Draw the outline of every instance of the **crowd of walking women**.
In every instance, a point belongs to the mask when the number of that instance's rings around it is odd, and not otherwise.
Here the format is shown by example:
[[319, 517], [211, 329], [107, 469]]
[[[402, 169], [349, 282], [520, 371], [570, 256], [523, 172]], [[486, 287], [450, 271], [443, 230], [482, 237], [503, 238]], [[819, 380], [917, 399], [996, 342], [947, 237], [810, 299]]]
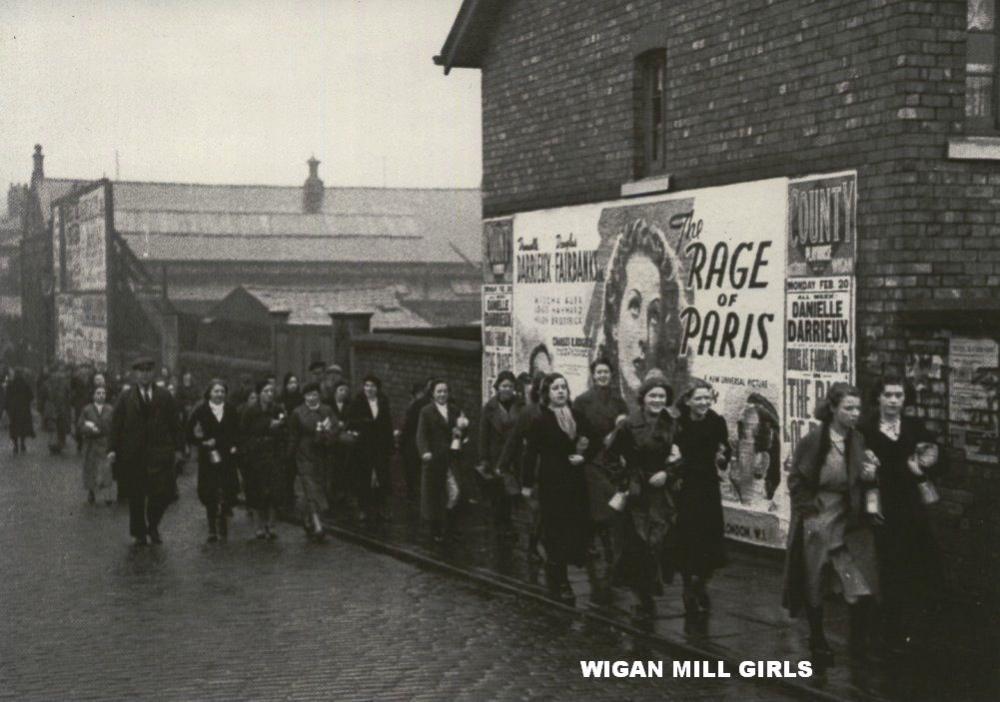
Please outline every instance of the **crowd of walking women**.
[[[189, 373], [176, 382], [164, 374], [151, 389], [151, 362], [137, 367], [145, 379], [112, 387], [105, 374], [94, 372], [87, 382], [88, 400], [73, 416], [84, 459], [84, 485], [90, 501], [111, 501], [116, 455], [127, 407], [161, 406], [177, 428], [178, 471], [185, 455], [197, 457], [197, 495], [204, 507], [209, 542], [227, 539], [227, 521], [242, 495], [257, 538], [274, 539], [276, 514], [293, 509], [297, 482], [301, 523], [309, 539], [322, 540], [324, 512], [351, 508], [366, 522], [387, 520], [391, 454], [399, 450], [406, 485], [435, 541], [458, 537], [458, 512], [472, 475], [480, 476], [477, 492], [487, 496], [498, 535], [517, 541], [514, 511], [529, 515], [526, 538], [529, 557], [542, 559], [551, 595], [572, 601], [568, 566], [589, 568], [608, 596], [611, 587], [624, 585], [636, 593], [639, 615], [651, 615], [664, 585], [680, 574], [684, 609], [695, 618], [711, 610], [708, 583], [726, 561], [720, 482], [728, 478], [733, 450], [727, 421], [712, 409], [717, 394], [709, 383], [695, 379], [677, 395], [665, 377], [653, 370], [643, 381], [632, 410], [614, 390], [612, 363], [599, 359], [591, 365], [591, 388], [573, 400], [563, 375], [500, 373], [480, 416], [474, 475], [460, 469], [469, 458], [469, 420], [452, 398], [447, 380], [433, 379], [415, 388], [398, 431], [379, 377], [367, 375], [354, 395], [337, 365], [314, 364], [304, 385], [292, 374], [258, 381], [243, 376], [237, 389], [216, 378], [199, 391]], [[937, 445], [920, 421], [904, 415], [905, 386], [899, 378], [884, 378], [875, 386], [870, 413], [862, 417], [862, 394], [852, 386], [835, 384], [817, 410], [815, 428], [800, 441], [785, 467], [792, 506], [786, 564], [784, 603], [793, 616], [806, 615], [813, 658], [822, 663], [833, 659], [823, 626], [823, 606], [828, 597], [841, 596], [850, 607], [850, 651], [857, 656], [871, 655], [876, 640], [894, 650], [906, 646], [915, 617], [933, 605], [941, 574], [926, 507], [937, 499], [932, 479], [937, 465]], [[24, 437], [33, 435], [30, 407], [32, 387], [16, 372], [3, 384], [15, 453], [25, 450]], [[141, 511], [131, 525], [133, 538], [158, 542], [157, 517], [144, 523]]]

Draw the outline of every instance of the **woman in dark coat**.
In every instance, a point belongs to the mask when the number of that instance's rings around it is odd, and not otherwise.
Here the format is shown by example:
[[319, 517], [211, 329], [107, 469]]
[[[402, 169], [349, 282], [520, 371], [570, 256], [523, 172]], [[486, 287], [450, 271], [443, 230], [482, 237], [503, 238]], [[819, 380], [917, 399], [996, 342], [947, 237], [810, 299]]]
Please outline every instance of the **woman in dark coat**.
[[675, 496], [677, 517], [674, 558], [683, 578], [685, 607], [688, 612], [708, 610], [710, 604], [706, 587], [714, 571], [725, 564], [723, 515], [720, 486], [720, 471], [725, 471], [732, 453], [726, 420], [710, 408], [717, 397], [714, 388], [704, 380], [694, 378], [679, 402], [678, 436], [677, 441], [683, 461], [680, 471], [680, 484]]
[[328, 499], [336, 505], [343, 504], [353, 495], [351, 475], [351, 453], [356, 436], [348, 429], [350, 402], [350, 391], [348, 383], [341, 379], [334, 382], [329, 406], [338, 429], [335, 441], [329, 448], [326, 486]]
[[208, 542], [227, 539], [228, 531], [226, 509], [231, 507], [231, 485], [235, 479], [236, 467], [235, 462], [240, 436], [240, 422], [236, 407], [226, 401], [227, 387], [223, 381], [216, 379], [211, 382], [204, 396], [205, 401], [195, 409], [188, 421], [188, 443], [198, 447], [198, 472], [197, 491], [199, 499], [205, 507], [209, 531]]
[[5, 407], [9, 423], [9, 435], [13, 445], [14, 454], [27, 452], [25, 438], [34, 438], [33, 418], [31, 411], [31, 403], [33, 399], [33, 394], [30, 383], [26, 379], [23, 371], [15, 368], [12, 372], [12, 377], [6, 388]]
[[926, 502], [935, 500], [936, 490], [930, 480], [937, 472], [938, 448], [934, 437], [918, 419], [902, 416], [905, 398], [904, 382], [901, 378], [885, 377], [875, 385], [876, 412], [862, 428], [867, 448], [873, 452], [878, 462], [877, 474], [884, 523], [875, 530], [882, 591], [881, 603], [885, 622], [887, 643], [897, 651], [912, 638], [912, 629], [916, 619], [931, 610], [943, 584], [939, 548], [931, 528]]
[[255, 512], [258, 520], [256, 535], [257, 539], [274, 539], [277, 535], [273, 532], [279, 497], [283, 489], [284, 475], [286, 420], [284, 409], [276, 400], [274, 384], [260, 383], [257, 388], [258, 402], [247, 408], [242, 417], [243, 455], [246, 482], [245, 487], [247, 506], [252, 516]]
[[411, 389], [411, 400], [405, 411], [403, 424], [400, 435], [400, 449], [404, 471], [408, 500], [415, 501], [419, 496], [421, 465], [420, 455], [415, 444], [420, 413], [424, 407], [432, 402], [430, 386], [434, 379], [429, 379], [422, 384], [414, 384]]
[[850, 640], [852, 653], [863, 655], [869, 632], [872, 598], [878, 595], [879, 588], [873, 529], [880, 517], [867, 513], [865, 506], [875, 479], [875, 464], [865, 453], [864, 437], [854, 429], [860, 414], [860, 395], [857, 389], [842, 382], [832, 386], [816, 414], [821, 423], [800, 440], [793, 455], [788, 477], [792, 509], [787, 547], [783, 603], [793, 617], [806, 613], [810, 630], [809, 643], [815, 663], [827, 666], [832, 660], [832, 652], [824, 635], [822, 605], [824, 597], [834, 589], [836, 580], [850, 608]]
[[304, 402], [289, 415], [289, 438], [288, 451], [294, 460], [297, 478], [303, 495], [302, 522], [308, 538], [320, 541], [326, 536], [320, 515], [328, 509], [325, 487], [325, 474], [329, 447], [340, 429], [329, 407], [320, 402], [320, 389], [318, 383], [309, 383], [303, 388]]
[[631, 413], [615, 438], [611, 448], [612, 455], [624, 458], [625, 468], [617, 474], [615, 481], [624, 499], [623, 541], [621, 553], [615, 565], [615, 581], [629, 586], [638, 597], [640, 614], [651, 614], [654, 608], [653, 595], [662, 594], [662, 577], [671, 578], [675, 566], [670, 559], [669, 547], [676, 518], [676, 510], [671, 491], [676, 485], [679, 475], [680, 451], [676, 444], [677, 423], [669, 408], [673, 398], [673, 391], [662, 376], [646, 378], [637, 391], [638, 408]]
[[541, 410], [528, 429], [523, 480], [525, 488], [530, 492], [537, 484], [541, 517], [541, 541], [546, 553], [546, 578], [550, 593], [566, 601], [572, 601], [574, 596], [568, 580], [567, 565], [585, 566], [592, 535], [586, 480], [582, 465], [595, 454], [598, 448], [587, 438], [590, 432], [583, 415], [571, 409], [568, 384], [564, 376], [554, 373], [546, 376], [541, 387]]
[[600, 541], [607, 570], [614, 561], [611, 527], [613, 523], [614, 512], [607, 504], [616, 491], [611, 479], [618, 471], [618, 464], [608, 453], [607, 449], [615, 439], [616, 430], [623, 426], [629, 413], [628, 408], [618, 389], [612, 383], [613, 373], [610, 361], [600, 357], [590, 365], [591, 387], [574, 400], [573, 408], [584, 416], [591, 433], [588, 437], [591, 442], [597, 444], [597, 449], [592, 460], [584, 466], [590, 503], [590, 512], [595, 534]]
[[390, 490], [390, 460], [394, 445], [393, 423], [388, 399], [381, 391], [381, 380], [370, 373], [364, 378], [361, 392], [351, 404], [348, 410], [348, 429], [359, 434], [353, 449], [355, 482], [363, 519], [379, 520], [388, 518], [386, 501]]
[[494, 523], [498, 531], [506, 536], [512, 533], [511, 515], [513, 497], [521, 491], [517, 479], [506, 467], [501, 471], [500, 460], [505, 446], [524, 408], [523, 404], [516, 396], [516, 378], [509, 370], [499, 373], [494, 383], [495, 395], [487, 401], [482, 410], [479, 431], [479, 471], [487, 480], [487, 491], [492, 503]]
[[[285, 412], [286, 417], [290, 418], [297, 408], [303, 404], [304, 400], [298, 378], [294, 373], [289, 372], [284, 375], [281, 393], [278, 400]], [[285, 464], [284, 487], [279, 504], [288, 514], [293, 514], [295, 510], [295, 493], [296, 465], [294, 455], [289, 455]]]
[[455, 535], [455, 496], [448, 493], [458, 491], [457, 477], [454, 473], [468, 423], [460, 409], [449, 401], [449, 386], [445, 380], [434, 380], [431, 385], [432, 402], [420, 411], [416, 439], [417, 447], [422, 463], [421, 500], [421, 517], [429, 522], [432, 536], [437, 541], [442, 541], [445, 532]]

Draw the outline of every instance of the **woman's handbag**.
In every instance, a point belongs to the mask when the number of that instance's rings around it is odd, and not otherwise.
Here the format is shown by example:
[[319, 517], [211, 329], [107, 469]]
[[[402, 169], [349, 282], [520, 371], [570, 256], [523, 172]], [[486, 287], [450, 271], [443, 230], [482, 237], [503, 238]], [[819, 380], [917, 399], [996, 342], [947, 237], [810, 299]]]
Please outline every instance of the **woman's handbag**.
[[503, 488], [507, 496], [512, 497], [519, 495], [521, 491], [518, 479], [508, 472], [501, 473], [503, 484]]

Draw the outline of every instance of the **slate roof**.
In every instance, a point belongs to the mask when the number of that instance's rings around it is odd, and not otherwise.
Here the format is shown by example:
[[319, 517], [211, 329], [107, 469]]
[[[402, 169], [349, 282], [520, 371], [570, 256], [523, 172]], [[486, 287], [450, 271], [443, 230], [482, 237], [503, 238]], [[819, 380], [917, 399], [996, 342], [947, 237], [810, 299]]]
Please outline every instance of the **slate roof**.
[[260, 286], [240, 286], [242, 290], [256, 299], [270, 312], [289, 312], [288, 323], [298, 325], [329, 325], [331, 321], [330, 314], [374, 313], [371, 322], [372, 329], [395, 329], [431, 327], [430, 323], [401, 304], [392, 287], [351, 288], [298, 288]]
[[139, 257], [146, 260], [374, 262], [480, 263], [481, 201], [479, 189], [337, 188], [325, 188], [322, 212], [315, 214], [302, 213], [302, 187], [186, 184], [115, 181], [115, 226]]

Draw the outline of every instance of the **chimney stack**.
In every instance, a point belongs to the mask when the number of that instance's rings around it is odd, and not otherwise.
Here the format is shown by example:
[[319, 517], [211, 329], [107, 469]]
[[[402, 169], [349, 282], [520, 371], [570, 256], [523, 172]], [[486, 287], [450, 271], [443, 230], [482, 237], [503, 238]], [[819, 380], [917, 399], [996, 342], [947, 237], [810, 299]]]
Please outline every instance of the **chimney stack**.
[[303, 199], [303, 212], [311, 214], [315, 214], [322, 211], [324, 195], [324, 184], [318, 175], [318, 167], [321, 162], [313, 156], [308, 161], [309, 171], [309, 175], [304, 184]]
[[39, 143], [34, 146], [33, 160], [34, 164], [31, 181], [31, 185], [33, 189], [37, 187], [41, 180], [44, 179], [44, 170], [43, 166], [44, 156], [42, 152], [42, 147]]

